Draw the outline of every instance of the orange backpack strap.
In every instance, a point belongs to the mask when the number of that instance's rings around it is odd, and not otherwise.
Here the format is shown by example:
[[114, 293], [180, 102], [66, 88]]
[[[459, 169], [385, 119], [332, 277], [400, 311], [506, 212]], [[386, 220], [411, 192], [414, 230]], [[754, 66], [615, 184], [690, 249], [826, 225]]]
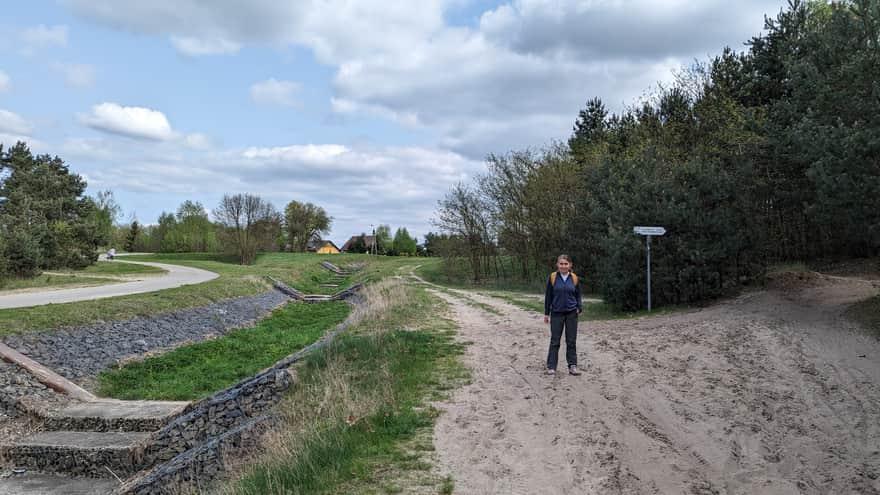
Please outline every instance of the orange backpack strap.
[[576, 274], [572, 272], [571, 271], [571, 275], [573, 280], [574, 286], [577, 286], [578, 284], [578, 278]]

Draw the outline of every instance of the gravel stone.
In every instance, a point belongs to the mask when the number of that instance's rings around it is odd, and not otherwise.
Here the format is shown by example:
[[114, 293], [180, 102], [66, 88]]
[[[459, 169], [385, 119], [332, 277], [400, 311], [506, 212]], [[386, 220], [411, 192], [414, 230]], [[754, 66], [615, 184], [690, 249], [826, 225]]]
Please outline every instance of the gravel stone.
[[68, 327], [52, 332], [40, 332], [10, 336], [3, 339], [6, 344], [65, 377], [72, 380], [95, 376], [103, 370], [126, 359], [159, 349], [171, 348], [181, 344], [198, 342], [225, 334], [235, 329], [245, 327], [264, 317], [275, 308], [289, 301], [288, 296], [273, 290], [257, 296], [232, 299], [197, 308], [182, 310], [128, 320], [107, 322], [84, 326]]

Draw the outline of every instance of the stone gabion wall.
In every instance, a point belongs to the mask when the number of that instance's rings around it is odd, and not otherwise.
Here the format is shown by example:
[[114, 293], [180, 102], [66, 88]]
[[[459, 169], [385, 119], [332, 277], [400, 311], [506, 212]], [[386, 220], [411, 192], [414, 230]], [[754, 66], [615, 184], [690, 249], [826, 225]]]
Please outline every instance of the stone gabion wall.
[[294, 382], [289, 370], [272, 368], [261, 373], [217, 394], [192, 405], [181, 415], [151, 437], [144, 452], [142, 465], [149, 466], [168, 460], [263, 414], [279, 402], [283, 394]]
[[192, 405], [180, 416], [156, 433], [147, 441], [138, 464], [144, 467], [152, 467], [128, 482], [116, 493], [147, 495], [175, 493], [185, 493], [189, 490], [200, 487], [220, 476], [227, 464], [224, 455], [241, 458], [243, 452], [252, 451], [259, 447], [259, 438], [278, 421], [269, 411], [282, 399], [285, 392], [294, 385], [294, 376], [289, 367], [329, 343], [349, 325], [351, 321], [347, 320], [316, 342], [278, 362], [272, 367], [225, 390]]
[[255, 453], [261, 450], [262, 437], [277, 425], [278, 420], [272, 416], [261, 416], [250, 420], [196, 447], [178, 455], [171, 460], [130, 480], [116, 489], [113, 495], [161, 495], [187, 493], [202, 487], [237, 463], [232, 460], [240, 458], [243, 453]]
[[174, 347], [184, 343], [201, 341], [214, 336], [219, 336], [238, 328], [245, 327], [262, 318], [274, 309], [290, 301], [285, 294], [273, 290], [257, 296], [237, 298], [219, 302], [203, 307], [165, 313], [153, 316], [122, 321], [107, 322], [93, 325], [63, 328], [52, 332], [37, 332], [6, 337], [4, 343], [68, 379], [76, 379], [95, 375], [123, 359], [144, 354], [150, 351]]
[[[16, 463], [26, 467], [31, 471], [54, 473], [62, 473], [76, 477], [106, 478], [111, 473], [116, 476], [123, 477], [130, 476], [137, 472], [137, 464], [133, 453], [123, 448], [116, 449], [96, 448], [90, 449], [74, 448], [52, 445], [30, 445], [22, 446], [4, 447], [4, 450], [11, 449], [15, 452]], [[8, 455], [7, 451], [2, 455]]]
[[302, 301], [306, 295], [298, 290], [291, 287], [274, 277], [269, 276], [268, 278], [272, 283], [274, 288], [279, 291], [292, 298], [298, 301]]
[[364, 283], [358, 283], [347, 289], [335, 293], [332, 297], [333, 300], [346, 300], [350, 298], [356, 294], [362, 287]]

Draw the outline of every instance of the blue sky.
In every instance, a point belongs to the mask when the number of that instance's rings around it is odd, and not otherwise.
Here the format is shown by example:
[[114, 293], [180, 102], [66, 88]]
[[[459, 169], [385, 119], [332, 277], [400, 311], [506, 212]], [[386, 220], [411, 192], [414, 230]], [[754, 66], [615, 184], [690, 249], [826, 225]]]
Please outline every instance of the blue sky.
[[90, 192], [111, 188], [124, 211], [123, 222], [134, 216], [146, 224], [190, 198], [212, 209], [224, 193], [249, 192], [262, 195], [281, 209], [292, 199], [320, 204], [335, 218], [330, 238], [338, 243], [376, 223], [405, 226], [419, 236], [430, 230], [435, 205], [450, 185], [482, 172], [484, 156], [566, 139], [578, 111], [590, 97], [600, 96], [613, 111], [633, 102], [659, 81], [671, 81], [673, 71], [695, 60], [704, 60], [728, 45], [736, 48], [761, 30], [764, 14], [775, 15], [784, 1], [578, 0], [469, 1], [465, 0], [384, 1], [306, 0], [285, 3], [273, 0], [131, 0], [43, 0], [5, 5], [0, 48], [0, 140], [8, 146], [21, 138], [36, 152], [58, 154], [89, 181]]

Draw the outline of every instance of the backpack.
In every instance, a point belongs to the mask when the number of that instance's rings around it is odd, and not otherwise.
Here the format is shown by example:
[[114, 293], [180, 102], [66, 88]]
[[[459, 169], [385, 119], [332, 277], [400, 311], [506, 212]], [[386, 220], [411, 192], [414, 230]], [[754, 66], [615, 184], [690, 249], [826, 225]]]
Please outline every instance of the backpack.
[[[550, 282], [551, 286], [555, 286], [555, 282], [557, 277], [557, 272], [555, 271], [551, 273], [550, 278]], [[569, 273], [572, 278], [574, 285], [577, 286], [578, 284], [578, 278], [576, 274], [572, 272]]]

